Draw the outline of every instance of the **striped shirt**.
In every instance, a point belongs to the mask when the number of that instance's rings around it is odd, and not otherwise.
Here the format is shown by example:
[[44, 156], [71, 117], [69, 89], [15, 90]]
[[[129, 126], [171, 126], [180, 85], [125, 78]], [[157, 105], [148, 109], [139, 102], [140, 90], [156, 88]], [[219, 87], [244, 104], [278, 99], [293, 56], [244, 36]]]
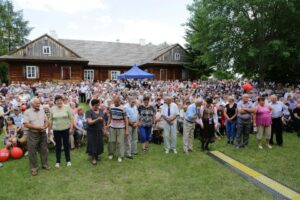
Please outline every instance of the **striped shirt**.
[[111, 119], [111, 122], [110, 127], [113, 128], [125, 128], [125, 122], [126, 112], [123, 106], [119, 106], [119, 107], [112, 106], [109, 111]]

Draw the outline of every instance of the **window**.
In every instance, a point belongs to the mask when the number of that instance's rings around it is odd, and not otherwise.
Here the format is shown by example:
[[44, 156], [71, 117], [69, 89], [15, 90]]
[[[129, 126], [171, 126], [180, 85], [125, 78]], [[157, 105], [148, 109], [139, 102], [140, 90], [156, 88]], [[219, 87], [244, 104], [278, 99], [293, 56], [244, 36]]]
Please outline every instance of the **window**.
[[51, 53], [51, 49], [50, 46], [43, 46], [43, 54], [48, 55], [52, 54]]
[[85, 69], [87, 70], [84, 70], [84, 79], [85, 81], [89, 81], [93, 82], [94, 80], [94, 70], [89, 69]]
[[29, 79], [33, 79], [37, 78], [37, 67], [35, 66], [26, 66], [26, 78]]
[[118, 75], [120, 75], [120, 71], [111, 71], [111, 78], [112, 80], [116, 80]]
[[174, 55], [174, 59], [178, 61], [180, 60], [180, 53], [175, 53]]

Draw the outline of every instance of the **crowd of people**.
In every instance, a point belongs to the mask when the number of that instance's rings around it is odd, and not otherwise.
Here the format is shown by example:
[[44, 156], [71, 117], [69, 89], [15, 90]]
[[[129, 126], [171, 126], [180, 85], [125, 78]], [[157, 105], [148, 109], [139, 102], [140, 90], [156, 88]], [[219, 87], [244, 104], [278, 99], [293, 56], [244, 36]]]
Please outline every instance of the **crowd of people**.
[[33, 176], [37, 175], [39, 167], [36, 153], [40, 154], [42, 168], [49, 170], [48, 157], [48, 145], [55, 145], [56, 168], [61, 167], [61, 153], [64, 152], [67, 167], [71, 167], [71, 150], [86, 145], [86, 153], [90, 156], [91, 164], [95, 165], [99, 162], [104, 151], [104, 141], [107, 137], [108, 155], [109, 160], [116, 158], [118, 162], [122, 162], [124, 158], [132, 159], [139, 154], [138, 147], [140, 141], [142, 153], [149, 152], [150, 142], [159, 144], [163, 142], [163, 149], [166, 154], [172, 153], [177, 154], [177, 134], [182, 134], [183, 145], [182, 149], [185, 154], [189, 154], [195, 150], [193, 146], [195, 137], [199, 138], [201, 142], [200, 148], [204, 151], [208, 151], [210, 144], [220, 137], [227, 138], [227, 144], [232, 145], [237, 149], [248, 148], [250, 133], [255, 133], [258, 149], [271, 148], [275, 144], [283, 146], [283, 132], [296, 132], [300, 137], [300, 85], [286, 85], [271, 83], [260, 85], [250, 80], [254, 89], [248, 90], [243, 89], [243, 82], [236, 81], [149, 81], [125, 80], [121, 81], [66, 83], [37, 83], [30, 85], [19, 83], [13, 83], [6, 87], [4, 83], [0, 89], [0, 123], [6, 148], [17, 146], [21, 147], [28, 156], [30, 171]]

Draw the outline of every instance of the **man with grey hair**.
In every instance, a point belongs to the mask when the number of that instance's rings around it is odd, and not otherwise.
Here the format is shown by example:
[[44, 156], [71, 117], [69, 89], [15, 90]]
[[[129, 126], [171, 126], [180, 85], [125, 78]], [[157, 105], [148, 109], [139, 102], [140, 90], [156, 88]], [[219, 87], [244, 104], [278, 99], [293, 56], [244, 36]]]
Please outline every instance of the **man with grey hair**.
[[238, 112], [237, 119], [237, 130], [236, 143], [236, 147], [237, 149], [247, 147], [248, 145], [249, 139], [249, 135], [251, 131], [252, 114], [253, 115], [255, 111], [254, 105], [249, 101], [249, 96], [248, 94], [244, 94], [242, 97], [242, 99], [237, 105]]
[[183, 127], [183, 149], [184, 153], [188, 154], [188, 152], [192, 152], [193, 150], [194, 133], [195, 127], [195, 123], [196, 119], [201, 117], [200, 114], [200, 109], [202, 105], [203, 101], [202, 99], [196, 99], [194, 103], [188, 106], [185, 116]]
[[[165, 99], [165, 103], [162, 107], [162, 117], [164, 120], [163, 128], [164, 136], [164, 145], [165, 153], [168, 154], [170, 149], [172, 150], [174, 154], [177, 154], [176, 145], [176, 138], [177, 118], [179, 115], [179, 110], [177, 104], [176, 104], [172, 102], [172, 98], [169, 96], [168, 95]], [[171, 147], [170, 144], [170, 140], [171, 142]]]
[[125, 156], [130, 159], [133, 159], [132, 153], [134, 155], [138, 155], [137, 148], [138, 137], [137, 133], [138, 123], [139, 125], [138, 118], [139, 117], [138, 110], [136, 104], [136, 97], [131, 96], [128, 98], [128, 102], [125, 106], [125, 110], [128, 118], [128, 135], [125, 139]]
[[28, 132], [28, 138], [27, 142], [28, 150], [29, 162], [32, 176], [36, 176], [38, 174], [37, 151], [39, 152], [41, 159], [42, 164], [42, 168], [49, 170], [50, 168], [48, 164], [48, 158], [47, 139], [46, 130], [48, 126], [48, 120], [46, 115], [43, 109], [40, 104], [40, 100], [37, 98], [33, 98], [31, 101], [31, 108], [25, 111], [24, 116], [24, 120], [23, 122], [25, 127], [29, 129]]
[[274, 145], [273, 144], [273, 139], [274, 133], [276, 136], [276, 141], [279, 146], [282, 146], [283, 142], [283, 135], [282, 137], [283, 129], [283, 125], [282, 121], [283, 111], [285, 111], [287, 108], [283, 103], [277, 100], [277, 96], [275, 95], [271, 95], [270, 98], [270, 106], [273, 110], [272, 115], [272, 122], [271, 135], [270, 144]]

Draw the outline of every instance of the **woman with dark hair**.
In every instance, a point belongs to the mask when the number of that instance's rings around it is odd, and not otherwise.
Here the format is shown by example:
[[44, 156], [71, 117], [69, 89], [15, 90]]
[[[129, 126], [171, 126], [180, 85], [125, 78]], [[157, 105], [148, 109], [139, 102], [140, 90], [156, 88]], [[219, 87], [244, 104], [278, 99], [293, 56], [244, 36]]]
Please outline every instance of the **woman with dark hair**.
[[265, 104], [265, 98], [263, 97], [259, 97], [258, 100], [258, 104], [255, 110], [254, 118], [253, 122], [253, 126], [256, 127], [257, 127], [257, 135], [258, 147], [259, 149], [263, 149], [262, 142], [263, 137], [265, 137], [266, 143], [266, 145], [270, 150], [272, 147], [270, 143], [271, 134], [272, 118], [272, 108], [269, 106]]
[[215, 131], [218, 123], [218, 119], [217, 110], [212, 103], [213, 103], [213, 100], [211, 98], [207, 98], [206, 100], [206, 104], [200, 108], [200, 115], [202, 119], [201, 127], [203, 130], [200, 135], [200, 139], [202, 144], [202, 150], [209, 150], [208, 144], [209, 145], [213, 140]]
[[87, 151], [86, 151], [91, 157], [91, 162], [94, 166], [95, 165], [97, 164], [97, 160], [100, 160], [99, 155], [103, 153], [103, 115], [104, 117], [103, 111], [99, 109], [100, 105], [100, 101], [97, 99], [92, 99], [91, 102], [91, 109], [86, 112], [85, 117], [86, 115], [87, 125]]
[[5, 124], [3, 128], [4, 138], [4, 144], [8, 150], [11, 146], [17, 146], [17, 128], [12, 117], [7, 117], [5, 120]]
[[61, 152], [62, 146], [61, 142], [63, 139], [63, 143], [66, 161], [67, 162], [67, 166], [70, 167], [71, 165], [70, 151], [69, 138], [69, 134], [72, 132], [73, 128], [73, 115], [71, 110], [70, 107], [64, 104], [63, 97], [59, 95], [57, 95], [54, 100], [55, 106], [52, 107], [50, 111], [50, 128], [49, 130], [53, 129], [54, 136], [56, 144], [56, 163], [55, 167], [59, 168], [60, 166], [61, 156]]
[[143, 99], [144, 104], [139, 106], [138, 109], [139, 115], [140, 129], [139, 128], [140, 134], [140, 138], [142, 145], [142, 149], [145, 153], [147, 151], [149, 146], [149, 142], [151, 141], [152, 127], [156, 122], [155, 115], [156, 117], [156, 113], [154, 107], [149, 104], [149, 102], [150, 98], [148, 96], [144, 96]]

